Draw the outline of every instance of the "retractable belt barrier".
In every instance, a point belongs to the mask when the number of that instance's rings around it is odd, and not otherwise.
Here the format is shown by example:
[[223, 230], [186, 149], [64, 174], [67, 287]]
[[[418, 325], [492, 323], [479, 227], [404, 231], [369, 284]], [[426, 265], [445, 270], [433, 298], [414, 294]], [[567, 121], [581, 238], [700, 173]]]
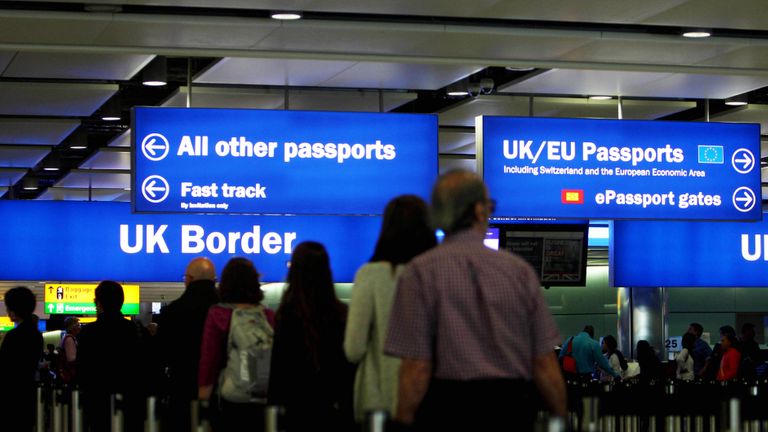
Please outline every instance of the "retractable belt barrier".
[[622, 381], [617, 383], [585, 382], [568, 382], [568, 429], [575, 431], [631, 432], [658, 432], [749, 432], [768, 431], [768, 382], [764, 380], [752, 382], [712, 382], [668, 380], [659, 380], [650, 382]]

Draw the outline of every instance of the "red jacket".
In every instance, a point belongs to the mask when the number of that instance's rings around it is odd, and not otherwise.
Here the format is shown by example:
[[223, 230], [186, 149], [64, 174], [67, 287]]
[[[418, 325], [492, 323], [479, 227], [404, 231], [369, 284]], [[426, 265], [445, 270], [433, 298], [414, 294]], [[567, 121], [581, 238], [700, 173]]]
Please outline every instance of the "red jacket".
[[724, 381], [736, 378], [738, 377], [739, 368], [741, 357], [741, 353], [736, 349], [732, 348], [728, 348], [723, 354], [718, 374], [716, 379], [719, 381]]

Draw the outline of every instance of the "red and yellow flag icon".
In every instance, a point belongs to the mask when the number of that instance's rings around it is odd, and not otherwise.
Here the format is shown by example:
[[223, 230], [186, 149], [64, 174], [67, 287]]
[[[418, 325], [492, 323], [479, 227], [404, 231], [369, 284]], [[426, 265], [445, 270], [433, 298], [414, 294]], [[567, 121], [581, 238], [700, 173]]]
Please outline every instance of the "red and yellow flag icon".
[[584, 190], [579, 190], [565, 189], [561, 191], [561, 202], [564, 204], [584, 204]]

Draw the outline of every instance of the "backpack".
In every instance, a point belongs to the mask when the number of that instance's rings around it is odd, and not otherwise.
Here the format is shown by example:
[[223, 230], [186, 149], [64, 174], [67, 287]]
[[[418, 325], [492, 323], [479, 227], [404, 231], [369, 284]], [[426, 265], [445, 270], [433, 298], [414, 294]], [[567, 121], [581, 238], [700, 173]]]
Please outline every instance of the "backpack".
[[221, 372], [219, 380], [219, 395], [227, 401], [241, 403], [262, 400], [266, 397], [269, 378], [272, 347], [273, 341], [273, 330], [267, 320], [263, 306], [251, 308], [233, 308], [227, 342], [227, 362], [225, 367]]
[[572, 354], [573, 337], [571, 337], [567, 345], [565, 353], [561, 359], [562, 361], [562, 368], [564, 372], [573, 373], [573, 374], [577, 373], [577, 368], [576, 361]]

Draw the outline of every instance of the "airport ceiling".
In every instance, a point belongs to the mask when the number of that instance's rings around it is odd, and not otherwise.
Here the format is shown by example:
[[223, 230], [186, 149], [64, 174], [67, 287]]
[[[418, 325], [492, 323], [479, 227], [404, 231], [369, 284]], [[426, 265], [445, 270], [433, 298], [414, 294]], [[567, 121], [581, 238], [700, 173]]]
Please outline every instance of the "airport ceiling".
[[[436, 113], [440, 116], [440, 169], [474, 166], [474, 116], [481, 114], [562, 117], [617, 118], [620, 95], [623, 118], [650, 119], [706, 120], [761, 123], [763, 136], [768, 134], [768, 18], [764, 0], [571, 0], [461, 0], [307, 0], [303, 1], [199, 0], [99, 0], [99, 5], [61, 1], [0, 1], [0, 195], [8, 199], [130, 201], [130, 108], [134, 106], [173, 106]], [[161, 87], [142, 86], [142, 76], [165, 62], [169, 83]], [[302, 12], [301, 21], [278, 21], [269, 17], [276, 10]], [[448, 97], [447, 89], [470, 86], [476, 95]], [[697, 40], [680, 36], [688, 30], [708, 30], [713, 36]], [[734, 108], [723, 103], [729, 98], [747, 98], [749, 105]], [[589, 100], [592, 95], [614, 96], [609, 100]], [[115, 111], [121, 120], [101, 119]], [[768, 138], [762, 148], [763, 161], [768, 155]]]

